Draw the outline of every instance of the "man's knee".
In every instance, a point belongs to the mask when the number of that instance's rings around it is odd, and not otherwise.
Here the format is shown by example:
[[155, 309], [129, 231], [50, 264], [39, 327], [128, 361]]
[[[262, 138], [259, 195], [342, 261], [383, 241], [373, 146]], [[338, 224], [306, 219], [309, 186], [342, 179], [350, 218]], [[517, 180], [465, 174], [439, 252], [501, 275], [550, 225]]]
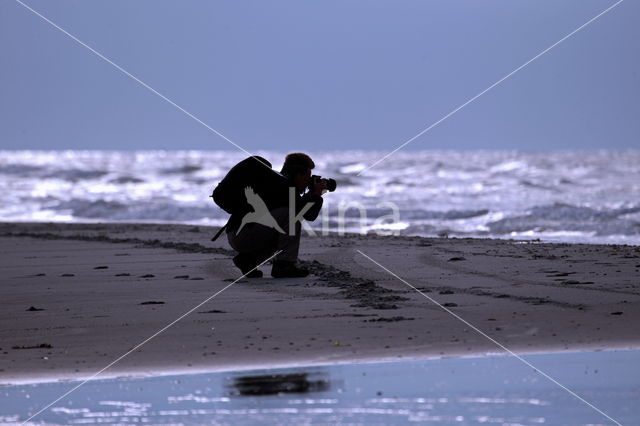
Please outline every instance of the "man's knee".
[[251, 253], [252, 252], [261, 252], [269, 249], [277, 244], [278, 236], [278, 232], [262, 225], [252, 223], [247, 225], [239, 232], [235, 231], [231, 231], [227, 234], [229, 243], [233, 249], [239, 252]]
[[[280, 207], [272, 210], [270, 212], [273, 217], [284, 232], [286, 234], [290, 234], [290, 220], [292, 219], [290, 215], [290, 211], [288, 207]], [[300, 235], [301, 231], [301, 221], [296, 221], [294, 225], [295, 235]]]

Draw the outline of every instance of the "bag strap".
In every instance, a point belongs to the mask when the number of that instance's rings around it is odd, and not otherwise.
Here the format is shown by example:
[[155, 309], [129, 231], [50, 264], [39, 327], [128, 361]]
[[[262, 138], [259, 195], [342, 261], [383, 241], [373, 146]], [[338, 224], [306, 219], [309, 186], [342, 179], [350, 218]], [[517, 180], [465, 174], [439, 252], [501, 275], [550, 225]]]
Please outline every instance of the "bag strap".
[[217, 239], [226, 228], [227, 226], [227, 224], [224, 225], [224, 226], [219, 229], [219, 230], [211, 240], [212, 241], [218, 240]]

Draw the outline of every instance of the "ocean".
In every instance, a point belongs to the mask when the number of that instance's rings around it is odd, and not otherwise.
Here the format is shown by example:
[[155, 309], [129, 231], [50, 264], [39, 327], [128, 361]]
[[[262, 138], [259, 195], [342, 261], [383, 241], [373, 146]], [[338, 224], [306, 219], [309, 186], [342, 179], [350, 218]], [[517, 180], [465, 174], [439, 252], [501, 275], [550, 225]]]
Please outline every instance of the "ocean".
[[[585, 243], [640, 244], [640, 150], [616, 151], [592, 151], [517, 152], [513, 151], [440, 151], [398, 152], [372, 168], [366, 169], [386, 153], [369, 151], [337, 151], [310, 153], [316, 163], [315, 173], [336, 179], [338, 187], [335, 192], [326, 194], [322, 216], [309, 225], [312, 232], [359, 232], [416, 236], [479, 237]], [[229, 215], [214, 205], [209, 195], [228, 170], [247, 155], [241, 152], [216, 151], [0, 151], [0, 220], [7, 222], [130, 222], [223, 225]], [[269, 151], [254, 152], [268, 159], [278, 171], [286, 153]]]

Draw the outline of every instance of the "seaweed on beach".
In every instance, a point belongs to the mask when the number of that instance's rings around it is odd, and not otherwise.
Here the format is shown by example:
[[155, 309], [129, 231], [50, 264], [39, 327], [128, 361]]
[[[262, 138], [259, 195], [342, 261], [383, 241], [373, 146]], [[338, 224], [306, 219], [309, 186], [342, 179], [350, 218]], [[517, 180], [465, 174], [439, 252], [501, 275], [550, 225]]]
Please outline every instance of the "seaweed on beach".
[[410, 299], [398, 295], [392, 290], [386, 288], [379, 285], [374, 281], [354, 277], [347, 271], [343, 271], [329, 265], [326, 265], [314, 260], [315, 261], [301, 261], [301, 263], [322, 281], [327, 283], [328, 286], [340, 288], [338, 295], [346, 299], [354, 299], [359, 302], [350, 306], [378, 309], [396, 309], [400, 308], [394, 302], [406, 301]]

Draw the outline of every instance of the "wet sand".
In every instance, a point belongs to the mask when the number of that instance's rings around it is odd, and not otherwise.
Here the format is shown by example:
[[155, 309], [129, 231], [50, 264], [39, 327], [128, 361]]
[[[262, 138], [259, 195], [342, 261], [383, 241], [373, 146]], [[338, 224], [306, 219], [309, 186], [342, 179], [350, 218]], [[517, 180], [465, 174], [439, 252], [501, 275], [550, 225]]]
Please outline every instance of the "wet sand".
[[[482, 239], [436, 239], [350, 235], [303, 237], [300, 257], [314, 273], [305, 279], [270, 279], [268, 266], [262, 266], [266, 278], [242, 280], [230, 285], [240, 274], [230, 261], [233, 254], [224, 238], [209, 242], [216, 229], [198, 226], [123, 224], [0, 224], [0, 323], [0, 383], [88, 378], [214, 294], [220, 293], [102, 373], [100, 377], [246, 369], [281, 366], [388, 360], [504, 352], [500, 347], [434, 303], [431, 298], [516, 353], [640, 347], [640, 337], [636, 326], [640, 319], [640, 247], [529, 243]], [[366, 254], [417, 288], [419, 292], [386, 272], [356, 250]]]

